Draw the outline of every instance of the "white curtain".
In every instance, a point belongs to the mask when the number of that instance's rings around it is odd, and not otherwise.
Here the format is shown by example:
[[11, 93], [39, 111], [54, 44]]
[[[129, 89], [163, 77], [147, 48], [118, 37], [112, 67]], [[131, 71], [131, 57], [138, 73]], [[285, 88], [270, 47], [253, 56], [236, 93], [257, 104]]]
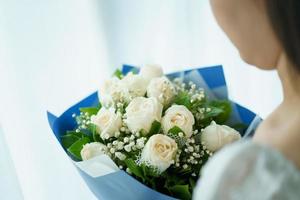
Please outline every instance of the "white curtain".
[[103, 23], [102, 28], [105, 34], [105, 39], [108, 47], [108, 51], [110, 66], [119, 66], [123, 63], [139, 65], [146, 63], [158, 63], [163, 65], [165, 71], [182, 70], [186, 68], [191, 68], [219, 64], [223, 64], [230, 91], [230, 96], [235, 100], [255, 111], [263, 117], [267, 116], [280, 102], [282, 97], [280, 84], [276, 72], [265, 72], [248, 65], [241, 60], [236, 49], [223, 32], [218, 26], [212, 14], [208, 0], [191, 0], [187, 1], [179, 0], [153, 0], [149, 1], [131, 0], [124, 1], [112, 0], [110, 1], [100, 1], [100, 17]]
[[[157, 63], [163, 65], [166, 72], [208, 65], [223, 64], [230, 91], [230, 96], [241, 104], [250, 108], [264, 117], [281, 101], [280, 85], [275, 72], [264, 72], [242, 62], [236, 50], [217, 25], [213, 17], [207, 0], [92, 0], [88, 1], [76, 0], [0, 0], [0, 90], [1, 94], [0, 120], [3, 130], [3, 137], [7, 144], [7, 151], [15, 167], [18, 180], [24, 198], [32, 200], [39, 199], [93, 199], [93, 195], [89, 191], [64, 153], [57, 143], [48, 126], [46, 119], [46, 109], [58, 115], [71, 105], [97, 89], [105, 77], [109, 76], [112, 71], [123, 63], [138, 65], [146, 63]], [[13, 186], [10, 192], [15, 191]]]

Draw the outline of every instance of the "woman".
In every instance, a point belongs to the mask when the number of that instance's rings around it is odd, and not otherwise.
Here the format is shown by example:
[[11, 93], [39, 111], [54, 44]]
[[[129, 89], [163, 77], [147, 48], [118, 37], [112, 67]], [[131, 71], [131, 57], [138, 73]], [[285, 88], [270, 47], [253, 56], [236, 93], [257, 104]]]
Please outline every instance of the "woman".
[[[263, 69], [276, 69], [280, 77], [284, 93], [284, 99], [280, 106], [259, 126], [253, 140], [239, 142], [225, 148], [217, 154], [205, 167], [194, 193], [194, 199], [256, 199], [300, 199], [300, 0], [211, 0], [213, 11], [219, 24], [238, 49], [242, 58], [248, 63]], [[269, 88], [274, 90], [279, 88]]]

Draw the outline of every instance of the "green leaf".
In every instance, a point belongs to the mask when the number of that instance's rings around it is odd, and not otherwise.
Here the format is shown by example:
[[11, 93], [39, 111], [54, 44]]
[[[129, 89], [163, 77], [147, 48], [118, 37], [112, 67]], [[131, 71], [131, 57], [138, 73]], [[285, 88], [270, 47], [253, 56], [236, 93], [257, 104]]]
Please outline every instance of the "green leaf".
[[80, 110], [80, 111], [84, 113], [88, 113], [90, 115], [88, 116], [96, 115], [98, 112], [100, 108], [98, 107], [83, 107], [78, 109]]
[[216, 112], [215, 113], [214, 119], [217, 123], [221, 124], [227, 121], [230, 116], [232, 108], [231, 109], [231, 105], [229, 101], [223, 100], [225, 101], [213, 101], [209, 103], [209, 106], [212, 107], [212, 111]]
[[181, 132], [185, 134], [182, 130], [183, 129], [181, 129], [177, 126], [175, 126], [169, 130], [168, 133], [174, 135], [175, 136], [179, 136], [177, 135]]
[[179, 177], [177, 171], [175, 171], [171, 174], [165, 174], [166, 181], [164, 185], [164, 187], [168, 189], [172, 186], [177, 185], [182, 185], [186, 184], [186, 180], [180, 176]]
[[151, 128], [148, 134], [146, 135], [150, 137], [151, 136], [155, 134], [159, 133], [159, 132], [161, 128], [161, 123], [155, 120], [152, 124]]
[[204, 117], [200, 120], [203, 121], [204, 121], [208, 119], [211, 121], [211, 119], [213, 119], [217, 117], [223, 113], [223, 110], [219, 108], [215, 107], [210, 107], [211, 109], [211, 111], [206, 113], [204, 113]]
[[62, 146], [66, 149], [67, 149], [73, 144], [81, 138], [82, 137], [78, 137], [77, 135], [72, 134], [68, 134], [61, 137]]
[[202, 119], [196, 122], [196, 127], [199, 129], [203, 128], [209, 125], [213, 119], [216, 123], [220, 124], [224, 124], [229, 118], [231, 113], [231, 105], [229, 101], [211, 101], [206, 104], [206, 108], [210, 108], [211, 110], [211, 111], [203, 113], [204, 114]]
[[[177, 126], [176, 126], [172, 128], [167, 132], [171, 135], [171, 137], [175, 140], [179, 148], [183, 148], [185, 146], [186, 142], [186, 137], [177, 137], [176, 136], [178, 136], [181, 131], [185, 136], [185, 133]], [[172, 137], [173, 136], [175, 136], [175, 137]]]
[[189, 179], [189, 183], [192, 189], [195, 188], [196, 184], [196, 181], [194, 179], [190, 178]]
[[159, 177], [160, 175], [157, 170], [156, 170], [153, 168], [146, 166], [148, 165], [142, 164], [141, 163], [141, 167], [144, 177]]
[[192, 171], [193, 171], [191, 167], [190, 166], [185, 169], [183, 169], [183, 168], [178, 171], [178, 173], [182, 175], [186, 175], [192, 173]]
[[84, 135], [85, 134], [81, 132], [71, 131], [66, 131], [66, 135], [74, 135], [80, 138], [82, 138]]
[[190, 110], [192, 106], [191, 99], [190, 95], [186, 92], [179, 92], [179, 94], [175, 97], [174, 102], [174, 103], [178, 105], [183, 105], [189, 109]]
[[197, 133], [199, 134], [194, 135], [194, 137], [193, 137], [195, 141], [196, 144], [201, 144], [201, 133]]
[[113, 74], [113, 76], [118, 77], [116, 78], [122, 79], [123, 77], [122, 71], [119, 69], [117, 69]]
[[126, 165], [134, 175], [144, 180], [142, 181], [145, 181], [141, 167], [138, 166], [133, 159], [129, 158], [124, 161]]
[[230, 126], [230, 127], [240, 132], [244, 132], [246, 128], [247, 130], [248, 126], [246, 124], [242, 123], [238, 123], [236, 124]]
[[174, 185], [176, 186], [169, 187], [169, 189], [173, 194], [175, 196], [178, 198], [185, 200], [189, 200], [193, 197], [192, 196], [189, 190], [189, 185]]
[[91, 131], [93, 140], [96, 142], [100, 142], [103, 143], [103, 141], [97, 131], [97, 129], [96, 125], [92, 124], [88, 124], [90, 125], [88, 126], [90, 131]]
[[90, 142], [90, 139], [88, 137], [84, 137], [78, 140], [70, 146], [67, 150], [69, 153], [77, 159], [80, 160], [82, 160], [81, 155], [80, 153], [83, 147], [83, 145], [84, 145]]
[[84, 133], [80, 132], [72, 131], [67, 131], [65, 135], [61, 136], [62, 146], [66, 149], [68, 148], [74, 143], [78, 140], [82, 138], [83, 136], [84, 138]]

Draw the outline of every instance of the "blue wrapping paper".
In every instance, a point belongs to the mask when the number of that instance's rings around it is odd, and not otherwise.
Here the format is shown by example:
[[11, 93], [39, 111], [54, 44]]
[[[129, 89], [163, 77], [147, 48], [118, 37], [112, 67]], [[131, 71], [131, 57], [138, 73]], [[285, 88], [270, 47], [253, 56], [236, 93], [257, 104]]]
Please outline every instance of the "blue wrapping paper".
[[[172, 200], [173, 198], [155, 191], [136, 180], [125, 172], [121, 170], [102, 176], [94, 177], [81, 170], [75, 163], [75, 167], [76, 167], [90, 189], [98, 199], [102, 199], [117, 200], [121, 199], [140, 200], [140, 199], [147, 200]], [[199, 87], [203, 88], [209, 99], [228, 99], [228, 92], [222, 66], [214, 66], [212, 67], [208, 67], [172, 73], [167, 75], [170, 79], [177, 78], [182, 78], [184, 82], [192, 81]], [[96, 106], [99, 102], [97, 92], [95, 92], [65, 111], [61, 116], [57, 117], [51, 113], [47, 112], [49, 124], [58, 141], [61, 143], [61, 136], [63, 136], [67, 130], [72, 130], [76, 127], [76, 123], [72, 115], [73, 113], [78, 114], [80, 113], [79, 108], [84, 107]], [[232, 101], [231, 100], [232, 108], [232, 112], [229, 120], [227, 124], [229, 125], [234, 124], [241, 123], [245, 124], [248, 128], [240, 134], [244, 137], [242, 138], [252, 136], [259, 123], [261, 122], [261, 118], [246, 108]], [[124, 75], [133, 70], [138, 71], [138, 68], [127, 65], [123, 65], [122, 72]]]

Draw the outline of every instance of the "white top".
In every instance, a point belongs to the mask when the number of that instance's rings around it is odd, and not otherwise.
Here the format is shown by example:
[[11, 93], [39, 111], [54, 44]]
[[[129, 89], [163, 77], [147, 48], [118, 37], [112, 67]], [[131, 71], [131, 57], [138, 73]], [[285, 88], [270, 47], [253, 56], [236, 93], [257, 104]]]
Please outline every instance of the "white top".
[[209, 200], [241, 200], [239, 199], [248, 200], [266, 200], [277, 199], [300, 200], [300, 172], [291, 161], [287, 160], [282, 154], [274, 149], [245, 140], [226, 147], [215, 155], [206, 165], [203, 169], [201, 177], [198, 182], [194, 192], [194, 199]]

